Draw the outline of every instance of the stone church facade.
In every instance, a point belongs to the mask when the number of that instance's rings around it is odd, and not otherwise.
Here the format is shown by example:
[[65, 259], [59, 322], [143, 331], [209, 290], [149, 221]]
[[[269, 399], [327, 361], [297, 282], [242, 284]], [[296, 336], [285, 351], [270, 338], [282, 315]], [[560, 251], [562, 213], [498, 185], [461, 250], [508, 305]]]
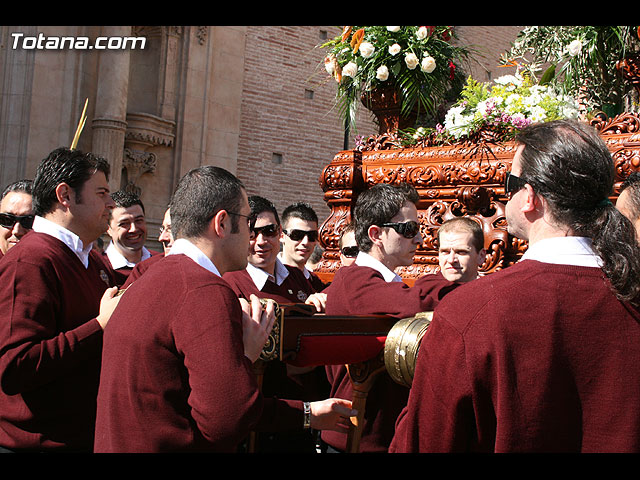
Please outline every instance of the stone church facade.
[[[335, 86], [323, 70], [324, 51], [317, 46], [340, 33], [340, 27], [327, 26], [0, 26], [0, 186], [21, 178], [32, 178], [39, 162], [54, 148], [70, 145], [87, 98], [87, 121], [76, 148], [104, 156], [112, 165], [111, 190], [126, 188], [139, 193], [145, 205], [149, 227], [149, 245], [153, 248], [167, 203], [179, 178], [190, 169], [207, 164], [222, 166], [235, 173], [245, 184], [249, 194], [260, 194], [272, 200], [280, 212], [292, 202], [303, 200], [313, 204], [321, 220], [329, 213], [318, 180], [322, 170], [341, 149], [353, 147], [355, 135], [370, 135], [378, 130], [364, 108], [359, 112], [358, 131], [346, 133], [333, 107]], [[482, 82], [510, 72], [498, 68], [500, 55], [508, 49], [522, 27], [514, 26], [455, 26], [459, 42], [475, 48], [469, 74]]]

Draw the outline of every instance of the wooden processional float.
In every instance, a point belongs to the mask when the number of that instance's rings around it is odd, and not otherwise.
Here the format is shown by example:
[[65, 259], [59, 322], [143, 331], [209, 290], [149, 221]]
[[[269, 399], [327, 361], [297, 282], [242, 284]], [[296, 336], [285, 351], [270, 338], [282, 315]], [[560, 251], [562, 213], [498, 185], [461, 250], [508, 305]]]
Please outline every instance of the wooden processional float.
[[[440, 225], [449, 218], [467, 216], [479, 222], [484, 232], [487, 257], [480, 269], [481, 275], [491, 274], [516, 262], [526, 250], [527, 243], [509, 235], [506, 228], [504, 178], [509, 169], [516, 147], [513, 143], [488, 142], [441, 147], [427, 146], [399, 148], [393, 134], [382, 133], [357, 149], [339, 152], [321, 174], [320, 183], [331, 213], [320, 229], [320, 241], [326, 252], [316, 271], [325, 281], [330, 281], [335, 271], [340, 267], [338, 243], [341, 232], [351, 220], [351, 211], [360, 192], [378, 183], [410, 183], [417, 189], [420, 196], [418, 215], [424, 240], [415, 255], [413, 264], [397, 271], [409, 285], [420, 275], [438, 272], [437, 232]], [[385, 316], [360, 316], [334, 317], [315, 313], [309, 305], [279, 305], [276, 324], [258, 363], [276, 360], [299, 366], [346, 364], [354, 390], [353, 407], [363, 414], [368, 392], [378, 375], [389, 375], [398, 383], [410, 387], [421, 340], [429, 328], [432, 312], [421, 312], [410, 318], [401, 319]], [[640, 171], [640, 117], [636, 114], [625, 113], [610, 120], [603, 116], [596, 117], [592, 122], [611, 151], [617, 178], [610, 199], [615, 202], [624, 179], [633, 171]], [[354, 425], [348, 436], [348, 452], [358, 452], [363, 417], [352, 418]]]

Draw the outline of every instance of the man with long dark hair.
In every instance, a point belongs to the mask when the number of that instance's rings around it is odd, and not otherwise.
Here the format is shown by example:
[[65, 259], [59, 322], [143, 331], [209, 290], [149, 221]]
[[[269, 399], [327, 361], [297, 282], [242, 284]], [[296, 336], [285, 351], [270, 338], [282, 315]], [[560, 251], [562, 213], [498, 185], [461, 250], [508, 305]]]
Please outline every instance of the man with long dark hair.
[[530, 126], [521, 132], [511, 170], [506, 176], [505, 189], [510, 198], [505, 209], [509, 233], [529, 242], [528, 250], [518, 264], [469, 283], [447, 296], [435, 310], [433, 320], [421, 343], [408, 404], [397, 424], [391, 452], [640, 452], [640, 316], [636, 307], [640, 288], [640, 252], [631, 223], [610, 203], [614, 180], [614, 166], [609, 150], [595, 130], [586, 124], [573, 121], [558, 121]]

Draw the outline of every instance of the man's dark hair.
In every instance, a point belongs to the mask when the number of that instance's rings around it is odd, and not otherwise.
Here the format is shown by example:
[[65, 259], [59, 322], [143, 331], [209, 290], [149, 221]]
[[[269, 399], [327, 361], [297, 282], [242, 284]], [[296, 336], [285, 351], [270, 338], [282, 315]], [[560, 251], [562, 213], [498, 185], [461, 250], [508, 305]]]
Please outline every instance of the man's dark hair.
[[286, 226], [290, 218], [296, 218], [307, 221], [312, 222], [318, 223], [318, 218], [316, 213], [312, 207], [307, 203], [301, 202], [297, 202], [285, 208], [282, 214], [282, 224]]
[[626, 191], [630, 202], [628, 206], [631, 217], [631, 221], [634, 222], [640, 218], [640, 172], [631, 172], [622, 184], [621, 191]]
[[[171, 212], [171, 227], [174, 238], [196, 238], [201, 236], [206, 230], [210, 221], [219, 211], [224, 210], [230, 213], [238, 214], [242, 204], [242, 195], [245, 189], [243, 183], [231, 173], [223, 168], [212, 166], [205, 166], [193, 169], [183, 176], [175, 190], [170, 204]], [[240, 215], [231, 215], [232, 221], [232, 234], [238, 231]]]
[[57, 201], [56, 188], [60, 183], [66, 183], [74, 192], [79, 203], [82, 201], [80, 194], [83, 186], [92, 175], [99, 171], [103, 172], [108, 181], [110, 170], [109, 163], [103, 158], [89, 152], [85, 153], [79, 150], [73, 150], [64, 147], [60, 147], [49, 154], [40, 164], [37, 169], [32, 188], [33, 202], [33, 209], [35, 214], [41, 216], [52, 211]]
[[145, 213], [145, 209], [144, 205], [139, 196], [134, 193], [123, 190], [119, 190], [111, 194], [113, 200], [116, 208], [128, 208], [135, 205], [139, 205], [142, 209], [143, 213]]
[[255, 220], [261, 213], [268, 212], [272, 213], [276, 221], [276, 225], [280, 225], [280, 221], [278, 213], [276, 208], [272, 202], [265, 198], [257, 195], [249, 196], [248, 200], [251, 211], [250, 215], [252, 220], [252, 225], [255, 224]]
[[521, 158], [521, 178], [548, 202], [552, 216], [559, 224], [567, 226], [576, 236], [591, 237], [594, 249], [603, 261], [602, 269], [620, 300], [637, 301], [640, 290], [640, 250], [632, 223], [611, 204], [608, 197], [612, 194], [615, 175], [613, 160], [606, 145], [594, 128], [582, 122], [567, 120], [560, 120], [551, 122], [535, 124], [523, 129], [516, 140], [524, 147]]
[[24, 179], [13, 182], [6, 186], [0, 198], [1, 200], [9, 193], [14, 192], [25, 193], [30, 195], [32, 194], [33, 180]]
[[399, 185], [381, 184], [377, 184], [362, 192], [357, 199], [353, 214], [355, 226], [355, 238], [360, 250], [364, 252], [368, 252], [372, 249], [373, 244], [368, 234], [369, 227], [373, 225], [379, 225], [390, 222], [393, 217], [396, 216], [406, 202], [418, 204], [419, 196], [414, 186], [405, 183]]

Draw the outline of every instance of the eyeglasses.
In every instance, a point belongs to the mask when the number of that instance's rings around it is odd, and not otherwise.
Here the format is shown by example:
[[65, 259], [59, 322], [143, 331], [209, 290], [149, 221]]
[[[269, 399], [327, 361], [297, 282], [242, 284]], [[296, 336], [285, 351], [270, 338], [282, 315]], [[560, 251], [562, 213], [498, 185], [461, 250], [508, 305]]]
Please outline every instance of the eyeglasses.
[[265, 237], [273, 237], [279, 234], [279, 225], [273, 224], [269, 224], [259, 227], [253, 226], [252, 231], [255, 237], [261, 234]]
[[415, 237], [419, 233], [420, 227], [420, 223], [413, 221], [409, 221], [401, 223], [385, 223], [378, 226], [383, 227], [388, 227], [392, 228], [399, 234], [406, 238], [411, 239]]
[[354, 258], [358, 255], [359, 251], [359, 247], [357, 246], [349, 246], [347, 247], [343, 247], [341, 250], [341, 254], [346, 257], [350, 258]]
[[515, 175], [514, 176], [511, 172], [507, 172], [505, 176], [505, 180], [504, 185], [505, 194], [509, 197], [513, 194], [517, 192], [524, 187], [527, 182], [519, 177]]
[[284, 230], [282, 231], [294, 241], [301, 241], [306, 235], [309, 241], [309, 242], [313, 242], [317, 241], [318, 237], [318, 230], [312, 230], [309, 231], [294, 229], [292, 230]]
[[0, 213], [0, 226], [8, 229], [12, 229], [16, 223], [20, 223], [23, 228], [28, 230], [32, 228], [34, 221], [35, 215], [24, 215], [20, 216], [8, 213]]

